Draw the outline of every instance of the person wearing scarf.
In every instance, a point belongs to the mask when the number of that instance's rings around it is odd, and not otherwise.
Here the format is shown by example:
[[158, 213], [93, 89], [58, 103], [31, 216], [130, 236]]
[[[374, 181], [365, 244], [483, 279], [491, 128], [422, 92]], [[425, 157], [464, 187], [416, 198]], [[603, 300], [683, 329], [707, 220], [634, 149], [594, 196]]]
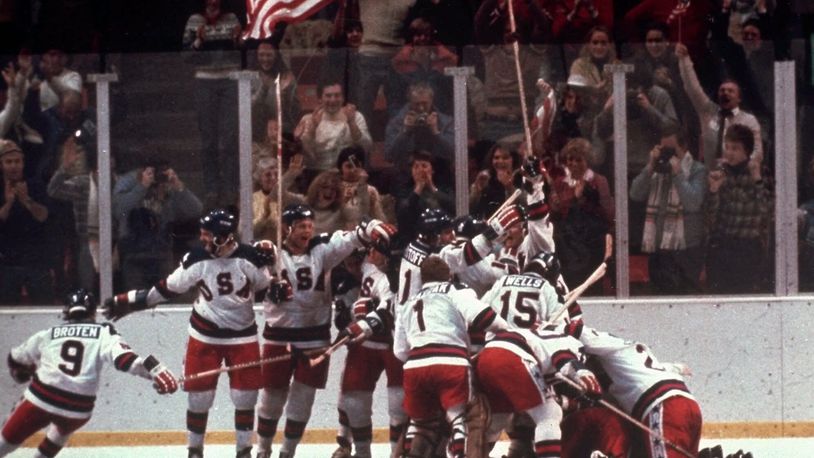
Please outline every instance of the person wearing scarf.
[[702, 211], [706, 190], [707, 169], [688, 152], [686, 135], [676, 124], [663, 129], [660, 142], [650, 151], [649, 161], [633, 181], [630, 188], [630, 199], [636, 202], [646, 202], [646, 208], [641, 250], [648, 255], [648, 266], [650, 282], [656, 294], [691, 294], [700, 292], [700, 275], [703, 265], [704, 220]]

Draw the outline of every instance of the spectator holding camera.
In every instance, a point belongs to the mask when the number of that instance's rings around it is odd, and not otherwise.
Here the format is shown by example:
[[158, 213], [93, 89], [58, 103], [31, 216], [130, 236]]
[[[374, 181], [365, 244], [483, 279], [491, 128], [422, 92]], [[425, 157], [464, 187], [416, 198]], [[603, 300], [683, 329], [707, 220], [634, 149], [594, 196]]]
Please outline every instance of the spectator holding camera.
[[172, 226], [176, 223], [198, 218], [203, 210], [203, 203], [192, 193], [166, 161], [156, 160], [141, 168], [131, 171], [120, 178], [115, 184], [113, 200], [114, 215], [118, 228], [118, 241], [122, 274], [125, 282], [124, 289], [137, 289], [153, 284], [167, 276], [172, 271]]
[[436, 160], [440, 159], [448, 164], [452, 161], [454, 149], [454, 131], [453, 118], [436, 110], [434, 102], [434, 90], [427, 83], [419, 82], [410, 86], [408, 103], [389, 121], [386, 129], [385, 148], [385, 159], [393, 164], [399, 172], [405, 172], [409, 170], [410, 154], [416, 150], [422, 150], [428, 153]]
[[687, 135], [678, 125], [672, 124], [662, 130], [660, 142], [649, 151], [649, 160], [630, 186], [630, 198], [636, 202], [646, 202], [646, 208], [641, 250], [648, 255], [649, 275], [654, 291], [663, 294], [691, 294], [700, 292], [699, 278], [703, 265], [704, 254], [703, 245], [705, 233], [703, 214], [703, 204], [707, 189], [707, 171], [705, 166], [694, 158], [688, 150]]
[[709, 237], [709, 244], [707, 256], [707, 275], [710, 292], [722, 294], [764, 292], [768, 289], [765, 280], [770, 225], [773, 213], [773, 195], [762, 178], [760, 163], [753, 155], [755, 144], [752, 130], [743, 125], [735, 124], [727, 129], [724, 139], [724, 151], [719, 167], [708, 174], [709, 195], [705, 208]]

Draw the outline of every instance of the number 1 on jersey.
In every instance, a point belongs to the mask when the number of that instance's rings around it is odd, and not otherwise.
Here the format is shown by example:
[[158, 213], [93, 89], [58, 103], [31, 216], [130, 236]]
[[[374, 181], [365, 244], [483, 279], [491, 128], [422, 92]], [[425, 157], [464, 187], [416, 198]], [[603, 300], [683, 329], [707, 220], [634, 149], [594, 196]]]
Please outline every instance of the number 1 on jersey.
[[423, 316], [423, 300], [419, 300], [413, 305], [413, 309], [416, 313], [418, 326], [420, 331], [423, 332], [426, 330], [425, 324]]

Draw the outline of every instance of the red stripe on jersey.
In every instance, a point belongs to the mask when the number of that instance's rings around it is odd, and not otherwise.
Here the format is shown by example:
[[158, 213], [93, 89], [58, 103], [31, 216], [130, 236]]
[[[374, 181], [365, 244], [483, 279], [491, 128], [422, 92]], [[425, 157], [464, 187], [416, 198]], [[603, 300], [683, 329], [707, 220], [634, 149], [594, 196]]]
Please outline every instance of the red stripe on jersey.
[[481, 346], [485, 345], [485, 332], [471, 332], [467, 334], [469, 334], [470, 344], [472, 345], [476, 345]]
[[263, 337], [267, 340], [283, 342], [303, 342], [323, 340], [330, 340], [330, 322], [323, 325], [308, 327], [271, 327], [267, 324], [264, 326]]
[[412, 360], [423, 359], [433, 357], [455, 357], [468, 358], [468, 353], [466, 349], [452, 345], [434, 344], [429, 344], [409, 351], [408, 360]]
[[642, 394], [637, 401], [634, 406], [631, 413], [634, 418], [641, 420], [643, 420], [644, 414], [648, 407], [659, 398], [671, 391], [678, 391], [686, 393], [690, 393], [684, 382], [677, 380], [664, 380], [655, 384]]
[[573, 361], [578, 359], [574, 353], [569, 350], [561, 350], [554, 353], [551, 357], [551, 361], [552, 365], [558, 370], [562, 369], [563, 366], [569, 362]]
[[115, 368], [120, 371], [127, 372], [137, 358], [136, 354], [132, 352], [127, 352], [120, 355], [115, 359], [114, 364]]
[[506, 342], [512, 344], [516, 346], [536, 360], [536, 357], [523, 336], [517, 333], [513, 332], [501, 332], [496, 334], [492, 341], [499, 341]]
[[559, 458], [561, 454], [561, 445], [560, 441], [556, 440], [549, 440], [547, 441], [539, 441], [535, 443], [535, 451], [536, 457], [555, 458]]
[[538, 220], [543, 218], [548, 215], [550, 210], [549, 206], [545, 203], [541, 201], [530, 205], [526, 208], [527, 220]]
[[43, 383], [34, 374], [34, 378], [29, 387], [29, 391], [40, 400], [61, 409], [77, 412], [92, 412], [96, 397], [78, 394], [69, 392]]
[[481, 332], [486, 330], [494, 321], [497, 316], [496, 312], [490, 307], [486, 307], [481, 313], [479, 313], [473, 321], [468, 330], [470, 332]]
[[576, 302], [574, 302], [570, 307], [569, 305], [568, 312], [569, 316], [572, 320], [576, 319], [581, 316], [583, 312], [582, 313], [581, 306]]
[[234, 330], [219, 327], [214, 323], [201, 316], [197, 311], [193, 310], [192, 314], [190, 318], [190, 323], [193, 329], [194, 329], [204, 336], [215, 338], [232, 338], [253, 336], [257, 334], [257, 327], [256, 323], [253, 323], [249, 326], [241, 330]]
[[471, 242], [466, 242], [463, 249], [463, 253], [465, 262], [469, 266], [473, 265], [479, 262], [482, 258]]
[[169, 290], [166, 283], [166, 279], [163, 279], [154, 285], [156, 289], [164, 298], [169, 299], [175, 298], [181, 295], [181, 293], [177, 293]]

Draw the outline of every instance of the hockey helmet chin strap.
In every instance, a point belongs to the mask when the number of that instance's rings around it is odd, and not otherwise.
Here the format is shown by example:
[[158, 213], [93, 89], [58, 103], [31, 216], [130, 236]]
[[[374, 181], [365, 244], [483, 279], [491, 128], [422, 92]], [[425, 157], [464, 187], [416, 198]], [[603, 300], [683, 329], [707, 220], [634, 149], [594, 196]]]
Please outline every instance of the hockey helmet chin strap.
[[212, 242], [215, 247], [214, 252], [215, 256], [220, 256], [222, 249], [230, 244], [234, 239], [233, 235], [231, 234], [225, 237], [217, 236], [213, 238]]

